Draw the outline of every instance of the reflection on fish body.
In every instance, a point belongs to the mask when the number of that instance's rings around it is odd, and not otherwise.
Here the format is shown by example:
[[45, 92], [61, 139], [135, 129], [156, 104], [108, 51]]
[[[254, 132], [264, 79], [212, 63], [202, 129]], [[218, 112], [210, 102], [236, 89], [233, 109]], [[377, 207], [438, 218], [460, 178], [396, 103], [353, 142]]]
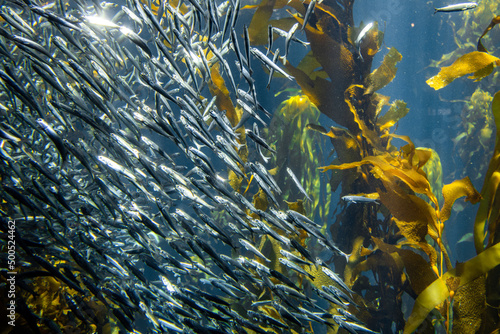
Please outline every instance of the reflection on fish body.
[[348, 195], [347, 195], [340, 198], [344, 201], [354, 203], [374, 203], [379, 204], [379, 203], [378, 199], [376, 199], [364, 196]]

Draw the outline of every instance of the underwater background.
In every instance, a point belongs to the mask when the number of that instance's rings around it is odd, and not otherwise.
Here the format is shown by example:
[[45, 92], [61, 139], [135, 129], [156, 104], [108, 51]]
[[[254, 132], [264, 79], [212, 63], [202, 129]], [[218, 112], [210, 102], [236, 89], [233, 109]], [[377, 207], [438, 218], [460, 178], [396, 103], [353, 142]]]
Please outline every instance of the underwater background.
[[500, 329], [500, 246], [498, 242], [500, 150], [497, 129], [500, 123], [500, 97], [497, 86], [499, 4], [493, 0], [465, 3], [408, 0], [287, 0], [63, 1], [16, 0], [0, 2], [0, 186], [1, 274], [1, 333], [497, 333]]

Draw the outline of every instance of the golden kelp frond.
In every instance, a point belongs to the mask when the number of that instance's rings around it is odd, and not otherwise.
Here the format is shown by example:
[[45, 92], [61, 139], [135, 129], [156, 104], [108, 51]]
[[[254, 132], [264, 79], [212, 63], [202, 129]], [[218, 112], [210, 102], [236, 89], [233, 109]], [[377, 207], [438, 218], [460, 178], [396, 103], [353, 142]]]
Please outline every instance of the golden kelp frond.
[[241, 118], [242, 113], [241, 109], [237, 110], [234, 106], [230, 97], [229, 92], [226, 85], [224, 80], [219, 71], [220, 65], [221, 64], [217, 63], [211, 67], [210, 76], [211, 74], [211, 80], [207, 83], [209, 83], [209, 89], [212, 96], [217, 96], [216, 103], [219, 110], [225, 110], [227, 116], [233, 127], [237, 125]]
[[279, 261], [280, 253], [281, 246], [279, 242], [273, 238], [268, 236], [269, 235], [264, 235], [261, 239], [258, 249], [272, 262], [268, 264], [268, 268], [284, 273], [282, 269], [281, 270], [281, 265]]
[[284, 202], [288, 205], [288, 209], [291, 210], [298, 212], [304, 215], [305, 214], [306, 214], [303, 204], [303, 200], [299, 200], [295, 202], [290, 202], [286, 201]]
[[[348, 15], [351, 14], [345, 9], [349, 8], [349, 4], [345, 7], [339, 6], [338, 2], [334, 1], [326, 1], [320, 2], [319, 0], [316, 4], [315, 10], [321, 11], [320, 16], [325, 16], [322, 14], [326, 14], [326, 16], [330, 17], [337, 22], [339, 26], [343, 24], [352, 25], [352, 19], [351, 21], [352, 16]], [[310, 0], [306, 1], [306, 2], [310, 3]]]
[[[161, 5], [162, 7], [161, 0], [151, 1], [145, 0], [141, 0], [142, 3], [149, 6], [150, 4], [150, 8], [153, 14], [156, 16], [158, 15], [158, 10]], [[181, 4], [180, 8], [179, 5], [179, 0], [169, 0], [169, 4], [172, 8], [176, 8], [180, 13], [185, 14], [189, 11], [189, 9], [185, 4]], [[164, 13], [164, 15], [169, 15], [166, 13]]]
[[463, 56], [458, 59], [450, 66], [442, 68], [436, 76], [432, 77], [426, 81], [427, 84], [436, 90], [438, 90], [446, 86], [454, 80], [467, 74], [474, 73], [473, 79], [477, 81], [490, 73], [484, 72], [479, 72], [492, 65], [492, 64], [499, 65], [500, 63], [500, 59], [484, 52], [474, 51]]
[[491, 225], [489, 227], [490, 231], [495, 231], [492, 229], [496, 226], [500, 210], [498, 205], [494, 205], [500, 182], [500, 92], [497, 92], [494, 96], [492, 103], [492, 110], [497, 130], [496, 135], [496, 143], [493, 155], [491, 159], [481, 192], [483, 199], [480, 204], [474, 225], [474, 242], [477, 254], [482, 252], [484, 248], [484, 241], [486, 237], [486, 231], [487, 221], [489, 221]]
[[359, 66], [364, 70], [369, 71], [374, 56], [380, 51], [383, 41], [384, 33], [378, 29], [378, 22], [374, 22], [373, 27], [366, 33], [365, 37], [361, 40], [359, 45], [355, 45], [358, 49], [359, 54], [361, 57], [363, 66]]
[[386, 154], [382, 156], [367, 156], [364, 160], [379, 168], [384, 172], [389, 179], [393, 179], [395, 177], [404, 182], [413, 192], [424, 194], [437, 206], [437, 201], [430, 188], [430, 185], [426, 177], [413, 168], [406, 168], [403, 166], [398, 166], [401, 160], [393, 158], [390, 154]]
[[[442, 277], [438, 278], [431, 284], [417, 297], [411, 314], [407, 321], [404, 330], [404, 334], [409, 334], [415, 331], [428, 315], [430, 311], [443, 302], [450, 296], [450, 292], [454, 292], [460, 288], [465, 286], [478, 277], [488, 272], [493, 268], [500, 265], [500, 242], [484, 251], [475, 257], [464, 263], [458, 264], [456, 268], [452, 269], [445, 273]], [[458, 286], [455, 284], [451, 285], [450, 282], [456, 281], [451, 279], [459, 278], [459, 282]]]
[[[395, 219], [396, 224], [405, 238], [413, 243], [417, 244], [425, 241], [426, 234], [435, 234], [437, 223], [437, 219], [435, 209], [424, 200], [414, 195], [410, 195], [406, 193], [398, 186], [389, 182], [389, 180], [383, 180], [384, 187], [388, 188], [386, 192], [380, 190], [379, 193], [381, 203], [388, 208]], [[429, 256], [432, 260], [433, 254], [428, 253]]]
[[415, 154], [418, 158], [418, 166], [422, 168], [422, 170], [425, 174], [431, 186], [432, 191], [437, 198], [440, 205], [443, 203], [443, 196], [441, 190], [443, 186], [443, 175], [441, 162], [440, 158], [438, 154], [435, 150], [428, 148], [424, 148], [420, 147], [415, 149]]
[[[237, 107], [235, 108], [232, 101], [224, 80], [219, 71], [220, 63], [215, 63], [210, 70], [211, 80], [208, 82], [211, 95], [216, 97], [216, 104], [218, 109], [224, 111], [228, 119], [233, 127], [237, 125], [241, 119], [243, 112], [241, 108]], [[238, 141], [242, 146], [242, 147], [238, 149], [238, 154], [245, 163], [248, 157], [248, 149], [246, 145], [246, 134], [243, 126], [236, 130], [239, 136]], [[229, 182], [234, 190], [238, 191], [242, 182], [244, 180], [231, 170], [228, 170], [228, 176]]]
[[366, 160], [361, 160], [363, 161], [358, 161], [347, 163], [346, 163], [339, 165], [332, 165], [320, 167], [318, 168], [323, 172], [330, 170], [337, 170], [335, 169], [342, 170], [349, 169], [359, 167], [363, 165], [370, 164], [372, 163]]
[[366, 89], [364, 94], [370, 94], [384, 87], [392, 81], [397, 73], [397, 69], [396, 64], [402, 60], [402, 56], [393, 46], [385, 56], [381, 65], [368, 76], [365, 83]]
[[481, 196], [474, 187], [468, 177], [460, 180], [454, 180], [451, 184], [445, 185], [442, 190], [444, 199], [444, 204], [440, 212], [439, 217], [442, 223], [449, 219], [451, 213], [451, 209], [454, 203], [457, 199], [461, 197], [466, 196], [465, 201], [469, 201], [473, 204], [477, 203], [481, 198]]

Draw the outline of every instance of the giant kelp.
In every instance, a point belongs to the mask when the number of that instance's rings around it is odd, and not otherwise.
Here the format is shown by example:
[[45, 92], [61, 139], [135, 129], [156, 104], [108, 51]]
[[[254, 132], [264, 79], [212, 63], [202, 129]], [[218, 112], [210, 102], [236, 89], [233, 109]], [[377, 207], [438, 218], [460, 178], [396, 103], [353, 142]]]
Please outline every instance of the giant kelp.
[[[340, 7], [337, 1], [324, 1], [317, 5], [304, 30], [312, 51], [296, 66], [287, 61], [285, 65], [288, 72], [295, 77], [303, 92], [318, 109], [340, 126], [328, 129], [309, 123], [308, 128], [330, 137], [335, 151], [334, 161], [331, 165], [323, 167], [323, 171], [332, 171], [330, 184], [333, 192], [342, 184], [341, 195], [360, 194], [377, 197], [384, 206], [379, 209], [374, 205], [351, 204], [338, 214], [336, 222], [330, 226], [331, 235], [341, 249], [353, 252], [348, 262], [339, 257], [334, 260], [337, 269], [344, 268], [344, 278], [358, 292], [363, 292], [370, 313], [363, 313], [363, 321], [384, 331], [389, 330], [392, 324], [408, 333], [414, 330], [438, 304], [447, 330], [451, 330], [451, 311], [449, 303], [442, 304], [447, 297], [450, 302], [455, 296], [465, 305], [474, 293], [465, 292], [471, 281], [489, 271], [497, 263], [495, 249], [462, 265], [453, 266], [443, 233], [454, 203], [462, 197], [474, 204], [482, 198], [467, 176], [443, 186], [440, 181], [441, 169], [437, 152], [423, 148], [416, 148], [409, 137], [394, 134], [391, 129], [409, 111], [404, 102], [395, 100], [384, 114], [382, 109], [389, 104], [389, 98], [375, 92], [390, 83], [396, 74], [396, 64], [402, 57], [394, 48], [389, 51], [380, 67], [370, 73], [373, 55], [378, 52], [382, 35], [374, 25], [360, 45], [353, 42], [363, 26], [355, 29], [352, 18], [352, 2], [346, 1]], [[427, 83], [438, 90], [463, 74], [474, 73], [472, 78], [478, 80], [490, 74], [493, 65], [499, 59], [482, 52], [474, 52], [465, 55]], [[266, 25], [291, 27], [294, 23], [288, 18], [272, 20], [272, 10], [285, 6], [282, 2], [262, 1], [253, 19], [252, 41], [263, 44]], [[403, 307], [403, 292], [418, 300], [414, 310], [406, 325], [401, 311]], [[288, 5], [298, 11], [293, 16], [299, 24], [303, 24], [303, 17], [311, 1], [289, 1]], [[468, 329], [461, 317], [456, 317], [457, 328]], [[398, 149], [392, 144], [395, 139], [408, 143]], [[370, 270], [377, 279], [374, 285], [367, 274]], [[443, 296], [436, 299], [426, 299], [428, 295]], [[489, 260], [491, 265], [484, 267], [480, 264]]]

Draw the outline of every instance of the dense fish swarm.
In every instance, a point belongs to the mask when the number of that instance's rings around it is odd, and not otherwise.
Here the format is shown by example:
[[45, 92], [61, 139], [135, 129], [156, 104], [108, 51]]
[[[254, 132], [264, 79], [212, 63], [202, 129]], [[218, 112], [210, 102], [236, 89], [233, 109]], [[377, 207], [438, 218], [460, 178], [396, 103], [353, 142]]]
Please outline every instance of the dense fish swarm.
[[[262, 163], [245, 161], [239, 150], [245, 149], [245, 138], [256, 143], [264, 156], [274, 151], [259, 134], [257, 123], [266, 126], [266, 111], [258, 102], [250, 65], [268, 67], [270, 72], [286, 74], [265, 52], [250, 46], [247, 29], [237, 24], [241, 1], [161, 1], [161, 5], [131, 0], [119, 3], [80, 0], [48, 2], [33, 0], [2, 1], [0, 32], [0, 129], [2, 245], [5, 251], [9, 240], [15, 239], [16, 257], [13, 263], [4, 251], [2, 258], [2, 281], [14, 270], [16, 277], [16, 300], [17, 324], [32, 332], [113, 332], [113, 328], [144, 333], [179, 332], [193, 333], [312, 332], [311, 321], [317, 328], [342, 327], [351, 333], [370, 331], [352, 314], [360, 308], [353, 299], [358, 298], [343, 281], [304, 244], [298, 235], [308, 235], [335, 253], [346, 256], [321, 231], [316, 223], [278, 202], [279, 186]], [[214, 68], [218, 68], [243, 115], [240, 120], [217, 108], [220, 96], [209, 91]], [[242, 189], [232, 189], [227, 171], [258, 186], [271, 203], [265, 211], [257, 209]], [[277, 245], [276, 253], [265, 252], [260, 245], [265, 238]], [[57, 288], [49, 296], [40, 288], [46, 281]], [[240, 127], [254, 123], [245, 131]], [[234, 79], [245, 78], [236, 85]]]

